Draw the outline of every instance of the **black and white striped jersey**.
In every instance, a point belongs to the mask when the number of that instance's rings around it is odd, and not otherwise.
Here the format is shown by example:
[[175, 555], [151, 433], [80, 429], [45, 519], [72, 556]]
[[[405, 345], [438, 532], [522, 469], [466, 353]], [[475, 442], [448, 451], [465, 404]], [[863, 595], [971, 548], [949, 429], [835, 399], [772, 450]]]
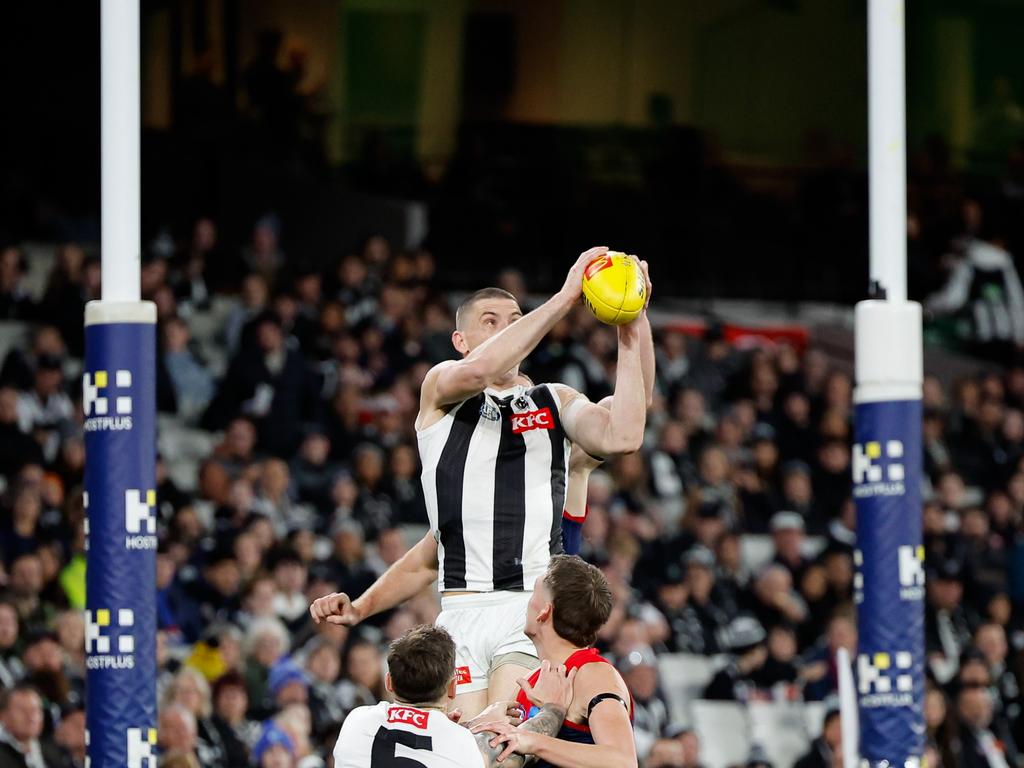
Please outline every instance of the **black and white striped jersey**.
[[438, 542], [440, 591], [532, 590], [536, 578], [544, 573], [551, 555], [562, 552], [560, 525], [565, 498], [570, 443], [561, 424], [559, 397], [550, 384], [531, 387], [517, 386], [502, 392], [488, 390], [455, 406], [440, 421], [418, 432], [424, 494], [431, 527]]

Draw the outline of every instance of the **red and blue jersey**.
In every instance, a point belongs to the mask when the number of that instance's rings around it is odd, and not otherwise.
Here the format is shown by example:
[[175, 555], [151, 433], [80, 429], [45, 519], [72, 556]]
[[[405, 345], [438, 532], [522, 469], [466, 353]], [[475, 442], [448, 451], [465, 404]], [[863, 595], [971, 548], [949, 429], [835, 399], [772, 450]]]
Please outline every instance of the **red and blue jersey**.
[[[556, 738], [566, 741], [585, 744], [594, 744], [590, 726], [586, 723], [576, 723], [568, 720], [564, 720]], [[578, 669], [588, 664], [595, 663], [611, 664], [608, 660], [602, 657], [595, 648], [588, 648], [579, 650], [570, 655], [565, 663], [566, 670]], [[520, 690], [517, 696], [517, 701], [527, 713], [527, 718], [532, 717], [540, 710], [530, 702], [524, 692]], [[539, 669], [530, 674], [529, 681], [531, 685], [536, 684], [540, 674]], [[549, 768], [550, 764], [543, 760], [540, 760], [533, 765], [543, 768]], [[631, 699], [629, 705], [629, 715], [631, 722], [633, 718], [633, 704]]]

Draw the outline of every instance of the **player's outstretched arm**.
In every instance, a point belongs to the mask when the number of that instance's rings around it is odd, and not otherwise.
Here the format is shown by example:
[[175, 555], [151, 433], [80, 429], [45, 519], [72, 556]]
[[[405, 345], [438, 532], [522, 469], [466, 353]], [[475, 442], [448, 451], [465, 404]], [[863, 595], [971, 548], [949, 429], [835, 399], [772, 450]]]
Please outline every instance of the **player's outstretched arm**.
[[[646, 406], [648, 410], [653, 404], [653, 396], [656, 379], [656, 359], [651, 325], [645, 309], [636, 322], [639, 331], [640, 341], [641, 366], [644, 383]], [[648, 293], [648, 302], [650, 294], [650, 287]]]
[[445, 362], [434, 367], [426, 376], [421, 391], [421, 412], [439, 408], [448, 404], [459, 402], [482, 391], [493, 381], [523, 361], [558, 321], [566, 315], [581, 295], [583, 273], [591, 261], [607, 252], [604, 246], [590, 249], [582, 253], [569, 271], [563, 287], [545, 303], [490, 338], [471, 352], [462, 360]]
[[635, 321], [619, 328], [619, 347], [615, 389], [610, 410], [590, 402], [576, 391], [564, 385], [556, 385], [562, 404], [562, 420], [570, 440], [591, 455], [604, 457], [617, 454], [630, 453], [639, 449], [642, 443], [646, 416], [646, 400], [641, 361], [639, 330]]
[[353, 626], [371, 616], [394, 607], [415, 596], [437, 579], [438, 573], [437, 542], [429, 531], [419, 542], [383, 573], [364, 594], [353, 602], [346, 593], [333, 593], [315, 600], [310, 607], [310, 613], [315, 623], [325, 622], [347, 626]]
[[548, 660], [541, 663], [541, 672], [536, 684], [532, 686], [523, 678], [519, 682], [533, 703], [541, 708], [532, 718], [515, 727], [505, 720], [474, 725], [471, 729], [475, 735], [478, 746], [484, 757], [485, 768], [521, 768], [533, 759], [528, 755], [516, 753], [513, 747], [499, 740], [499, 734], [542, 735], [554, 737], [560, 729], [573, 696], [573, 685], [577, 670], [566, 671], [564, 667], [553, 668]]

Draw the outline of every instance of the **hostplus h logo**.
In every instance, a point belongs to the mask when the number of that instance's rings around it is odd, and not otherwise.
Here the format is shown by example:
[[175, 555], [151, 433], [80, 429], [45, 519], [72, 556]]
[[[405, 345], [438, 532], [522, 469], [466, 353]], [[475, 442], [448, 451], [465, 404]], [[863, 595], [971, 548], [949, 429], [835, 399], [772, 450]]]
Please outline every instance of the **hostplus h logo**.
[[900, 651], [893, 654], [879, 652], [872, 655], [860, 654], [857, 661], [857, 680], [861, 706], [869, 708], [913, 706], [914, 679], [912, 674], [913, 656], [909, 651]]
[[85, 431], [113, 431], [130, 430], [132, 426], [133, 401], [132, 390], [133, 379], [132, 372], [126, 369], [119, 369], [114, 372], [112, 385], [107, 370], [99, 370], [92, 373], [87, 372], [83, 373], [83, 406], [85, 417]]
[[144, 492], [137, 489], [127, 489], [125, 493], [125, 522], [126, 534], [125, 545], [128, 550], [152, 550], [157, 548], [156, 525], [156, 491], [151, 489]]
[[[126, 732], [126, 762], [127, 768], [157, 768], [158, 762], [155, 750], [157, 743], [157, 732], [155, 728], [127, 728]], [[91, 743], [91, 732], [86, 728], [85, 735], [85, 744], [88, 749]], [[91, 768], [91, 758], [87, 755], [84, 762], [84, 768]]]
[[898, 560], [900, 591], [901, 600], [912, 601], [921, 601], [924, 595], [925, 573], [923, 565], [925, 557], [924, 547], [920, 545], [916, 546], [898, 546]]
[[[86, 639], [87, 665], [88, 669], [134, 669], [135, 663], [134, 612], [131, 608], [122, 608], [114, 612], [105, 608], [94, 611], [86, 610]], [[114, 641], [116, 641], [116, 653], [114, 649]], [[112, 625], [113, 618], [118, 620]]]
[[872, 441], [862, 444], [855, 444], [852, 457], [853, 493], [856, 498], [863, 498], [877, 496], [896, 496], [905, 494], [904, 445], [900, 440], [888, 440], [883, 444], [879, 441]]
[[127, 728], [127, 762], [128, 768], [157, 768], [157, 757], [155, 753], [155, 749], [157, 742], [157, 733], [155, 728]]

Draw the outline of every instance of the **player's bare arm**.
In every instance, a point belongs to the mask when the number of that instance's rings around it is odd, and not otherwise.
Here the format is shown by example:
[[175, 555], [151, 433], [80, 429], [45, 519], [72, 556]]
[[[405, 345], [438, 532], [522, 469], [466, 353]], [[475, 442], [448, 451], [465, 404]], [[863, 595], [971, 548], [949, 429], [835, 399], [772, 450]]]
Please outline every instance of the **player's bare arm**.
[[[610, 455], [628, 453], [638, 450], [642, 442], [647, 408], [652, 398], [654, 378], [654, 359], [652, 338], [646, 312], [642, 312], [634, 321], [618, 327], [618, 354], [615, 389], [609, 407], [591, 403], [578, 392], [564, 385], [556, 385], [562, 406], [562, 421], [573, 444], [592, 456], [606, 457]], [[639, 262], [647, 283], [648, 298], [652, 289], [647, 262]]]
[[[569, 271], [563, 287], [545, 303], [523, 317], [513, 301], [488, 303], [466, 320], [470, 327], [458, 328], [453, 335], [453, 343], [464, 356], [463, 360], [442, 362], [429, 371], [421, 387], [420, 410], [416, 425], [418, 429], [423, 429], [440, 419], [444, 413], [444, 406], [459, 402], [477, 394], [506, 375], [522, 362], [557, 322], [569, 312], [581, 295], [583, 274], [590, 261], [607, 252], [607, 247], [596, 247], [583, 252]], [[468, 342], [467, 338], [486, 338], [476, 346]]]
[[624, 703], [629, 701], [629, 694], [621, 678], [610, 665], [594, 665], [582, 668], [575, 682], [573, 699], [569, 709], [569, 719], [580, 722], [586, 714], [585, 710], [595, 698], [603, 694], [612, 694], [616, 697], [603, 698], [591, 710], [587, 719], [595, 744], [583, 744], [561, 740], [547, 734], [524, 730], [524, 726], [514, 729], [499, 723], [493, 729], [497, 734], [491, 740], [492, 744], [504, 746], [504, 754], [532, 755], [562, 768], [637, 768], [637, 759], [632, 729], [627, 708]]
[[394, 607], [415, 596], [436, 581], [438, 576], [437, 542], [429, 531], [419, 542], [383, 573], [364, 594], [353, 602], [346, 593], [338, 592], [316, 599], [310, 607], [310, 613], [315, 623], [325, 622], [347, 626], [354, 626], [369, 617]]
[[646, 399], [641, 360], [639, 330], [636, 321], [618, 328], [619, 346], [615, 389], [611, 407], [607, 409], [589, 401], [581, 394], [564, 385], [555, 385], [562, 404], [562, 420], [570, 440], [591, 455], [604, 457], [637, 451], [642, 444], [646, 415]]
[[516, 753], [495, 739], [499, 729], [506, 729], [553, 737], [557, 734], [566, 716], [572, 700], [574, 681], [577, 672], [574, 668], [567, 673], [563, 667], [553, 668], [549, 661], [544, 661], [536, 684], [532, 686], [524, 678], [518, 683], [530, 692], [532, 702], [540, 707], [540, 711], [528, 720], [515, 727], [506, 719], [486, 721], [482, 714], [478, 721], [470, 725], [488, 768], [495, 768], [500, 765], [512, 768], [520, 768], [529, 760], [528, 756]]

